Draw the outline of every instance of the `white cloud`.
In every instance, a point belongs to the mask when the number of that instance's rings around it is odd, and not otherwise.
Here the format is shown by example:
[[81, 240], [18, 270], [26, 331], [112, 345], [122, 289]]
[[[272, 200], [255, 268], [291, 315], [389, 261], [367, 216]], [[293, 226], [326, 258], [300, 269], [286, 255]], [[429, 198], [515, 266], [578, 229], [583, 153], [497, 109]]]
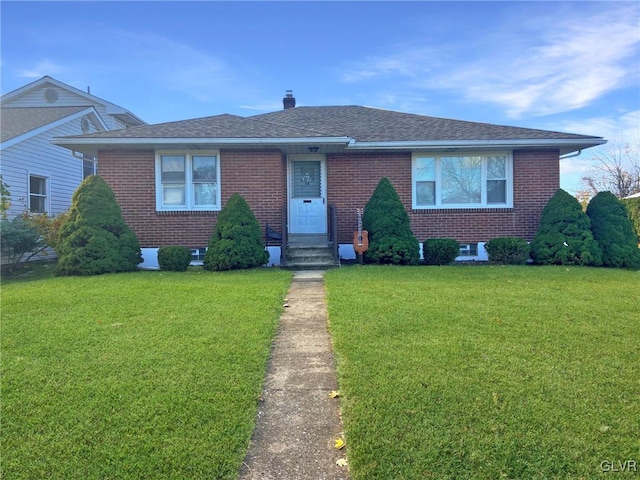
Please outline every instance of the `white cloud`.
[[22, 78], [33, 79], [38, 79], [44, 76], [54, 76], [64, 72], [68, 69], [60, 65], [55, 63], [48, 59], [43, 59], [31, 67], [19, 69], [17, 75]]
[[[505, 27], [496, 26], [492, 38], [468, 40], [466, 44], [452, 42], [436, 49], [419, 46], [401, 46], [391, 55], [371, 57], [351, 64], [342, 80], [351, 82], [393, 78], [394, 82], [403, 79], [418, 89], [450, 91], [475, 102], [495, 104], [503, 108], [509, 117], [516, 118], [526, 115], [546, 115], [573, 110], [590, 105], [593, 101], [618, 88], [638, 83], [637, 57], [640, 46], [638, 31], [638, 9], [635, 5], [611, 3], [596, 5], [599, 10], [595, 14], [588, 4], [575, 3], [563, 15], [556, 11], [527, 18], [525, 9], [504, 23]], [[474, 42], [475, 51], [470, 55], [469, 41]]]

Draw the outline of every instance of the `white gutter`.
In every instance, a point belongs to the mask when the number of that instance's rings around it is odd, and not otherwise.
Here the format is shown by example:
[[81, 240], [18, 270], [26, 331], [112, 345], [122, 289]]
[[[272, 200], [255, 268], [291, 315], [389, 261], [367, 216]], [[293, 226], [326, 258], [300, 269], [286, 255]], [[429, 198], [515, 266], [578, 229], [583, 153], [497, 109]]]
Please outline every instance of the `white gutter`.
[[348, 149], [353, 150], [377, 150], [400, 149], [415, 149], [436, 150], [446, 148], [489, 148], [496, 149], [500, 148], [529, 147], [569, 147], [586, 148], [586, 146], [594, 146], [606, 143], [606, 140], [599, 138], [587, 139], [543, 139], [487, 140], [460, 140], [438, 141], [408, 141], [386, 142], [358, 142], [353, 140], [349, 142]]
[[283, 144], [287, 145], [298, 144], [348, 144], [351, 139], [348, 137], [315, 137], [293, 138], [168, 138], [164, 137], [156, 138], [102, 138], [98, 137], [80, 138], [73, 138], [57, 137], [51, 139], [50, 142], [57, 145], [74, 145], [78, 146], [97, 145], [105, 146], [152, 145], [186, 144], [195, 145], [209, 145], [213, 144], [222, 145], [279, 145]]

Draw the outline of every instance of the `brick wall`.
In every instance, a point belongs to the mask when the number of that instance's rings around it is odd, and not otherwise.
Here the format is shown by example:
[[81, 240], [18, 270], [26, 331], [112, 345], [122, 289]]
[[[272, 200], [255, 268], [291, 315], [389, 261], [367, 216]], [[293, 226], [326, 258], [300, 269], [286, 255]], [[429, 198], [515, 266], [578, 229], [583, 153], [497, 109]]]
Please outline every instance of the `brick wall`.
[[382, 176], [388, 177], [398, 193], [411, 219], [412, 230], [419, 240], [438, 237], [451, 237], [462, 243], [473, 243], [489, 240], [498, 236], [516, 236], [531, 240], [538, 226], [542, 210], [549, 199], [559, 187], [559, 151], [514, 151], [514, 207], [509, 209], [469, 209], [411, 210], [412, 201], [411, 188], [411, 154], [371, 154], [330, 155], [327, 159], [328, 183], [328, 202], [336, 205], [339, 222], [339, 243], [351, 243], [356, 223], [355, 209], [366, 204]]
[[[206, 246], [212, 234], [218, 212], [156, 212], [155, 171], [155, 151], [99, 151], [99, 173], [110, 185], [123, 212], [124, 219], [137, 235], [142, 247], [157, 247], [165, 245], [182, 245], [193, 248]], [[235, 191], [243, 196], [260, 222], [263, 232], [267, 222], [277, 231], [282, 231], [281, 208], [286, 199], [285, 177], [286, 164], [280, 151], [221, 151], [220, 162], [222, 188], [221, 192], [223, 205]]]
[[[356, 225], [355, 209], [364, 207], [381, 178], [387, 176], [396, 189], [410, 216], [413, 231], [420, 241], [435, 237], [453, 237], [461, 243], [472, 243], [489, 240], [497, 236], [516, 236], [531, 240], [537, 228], [542, 210], [559, 185], [559, 168], [558, 151], [514, 151], [514, 207], [509, 209], [411, 210], [411, 153], [337, 154], [327, 156], [327, 203], [336, 205], [339, 222], [339, 242], [351, 243]], [[99, 173], [110, 184], [122, 209], [125, 220], [137, 235], [142, 247], [158, 247], [163, 245], [178, 244], [192, 248], [206, 246], [212, 233], [218, 212], [156, 212], [155, 197], [155, 151], [100, 151]], [[280, 151], [223, 151], [220, 154], [223, 205], [233, 193], [238, 192], [246, 199], [264, 229], [267, 222], [276, 231], [282, 231], [281, 211], [286, 202], [286, 160]]]

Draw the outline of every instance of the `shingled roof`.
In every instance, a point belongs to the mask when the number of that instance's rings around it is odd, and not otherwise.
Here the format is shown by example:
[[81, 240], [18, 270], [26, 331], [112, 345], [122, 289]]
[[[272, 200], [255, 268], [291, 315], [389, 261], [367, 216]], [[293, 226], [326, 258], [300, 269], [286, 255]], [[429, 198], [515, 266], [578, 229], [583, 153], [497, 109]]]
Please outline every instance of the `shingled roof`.
[[1, 142], [8, 140], [41, 127], [48, 125], [74, 114], [89, 108], [85, 106], [72, 106], [70, 107], [36, 107], [0, 108], [1, 136]]
[[559, 148], [562, 154], [606, 142], [600, 137], [465, 121], [419, 115], [359, 106], [327, 106], [323, 107], [298, 107], [247, 117], [226, 114], [189, 120], [131, 127], [124, 129], [56, 139], [54, 143], [72, 148], [92, 145], [96, 147], [119, 146], [184, 144], [203, 145], [207, 143], [211, 146], [270, 144], [275, 145], [311, 142], [318, 144], [341, 144], [343, 149], [399, 149], [483, 147], [494, 146], [502, 148], [547, 147]]

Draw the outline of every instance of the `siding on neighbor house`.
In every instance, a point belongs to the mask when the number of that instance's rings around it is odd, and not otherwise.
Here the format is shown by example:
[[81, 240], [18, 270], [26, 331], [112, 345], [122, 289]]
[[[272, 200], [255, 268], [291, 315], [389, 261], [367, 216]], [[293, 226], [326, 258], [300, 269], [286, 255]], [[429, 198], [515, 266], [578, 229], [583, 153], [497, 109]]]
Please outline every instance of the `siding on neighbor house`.
[[[388, 177], [396, 189], [410, 216], [413, 231], [420, 241], [436, 237], [453, 237], [461, 243], [483, 242], [499, 236], [516, 236], [531, 240], [537, 228], [543, 207], [559, 187], [559, 152], [555, 150], [542, 151], [513, 151], [514, 208], [473, 209], [411, 210], [411, 153], [335, 154], [327, 156], [327, 203], [336, 205], [339, 222], [339, 242], [348, 244], [352, 242], [356, 219], [355, 209], [366, 204], [382, 176]], [[125, 220], [137, 235], [142, 247], [151, 248], [175, 244], [193, 248], [206, 246], [213, 230], [218, 212], [157, 212], [155, 186], [155, 151], [99, 151], [100, 173], [111, 186], [122, 209]], [[220, 151], [222, 205], [236, 192], [244, 196], [264, 229], [267, 222], [276, 231], [282, 231], [281, 211], [287, 200], [286, 179], [286, 158], [277, 150], [253, 151]]]
[[7, 216], [12, 217], [22, 213], [28, 208], [29, 175], [35, 175], [47, 178], [48, 194], [48, 214], [57, 214], [66, 211], [70, 206], [73, 193], [82, 180], [83, 166], [82, 160], [74, 157], [71, 151], [65, 148], [51, 145], [49, 141], [51, 137], [76, 134], [81, 131], [81, 118], [77, 118], [71, 121], [21, 142], [10, 146], [1, 152], [3, 180], [8, 184], [11, 195], [11, 207]]
[[[51, 107], [80, 106], [93, 106], [107, 126], [111, 130], [125, 128], [125, 124], [108, 113], [105, 105], [97, 102], [93, 102], [86, 98], [69, 91], [56, 87], [52, 87], [48, 85], [43, 86], [9, 101], [3, 104], [4, 107]], [[58, 98], [55, 102], [50, 103], [45, 100], [44, 93], [48, 88], [54, 88], [58, 93]], [[81, 130], [77, 132], [63, 134], [65, 135], [77, 135]]]

